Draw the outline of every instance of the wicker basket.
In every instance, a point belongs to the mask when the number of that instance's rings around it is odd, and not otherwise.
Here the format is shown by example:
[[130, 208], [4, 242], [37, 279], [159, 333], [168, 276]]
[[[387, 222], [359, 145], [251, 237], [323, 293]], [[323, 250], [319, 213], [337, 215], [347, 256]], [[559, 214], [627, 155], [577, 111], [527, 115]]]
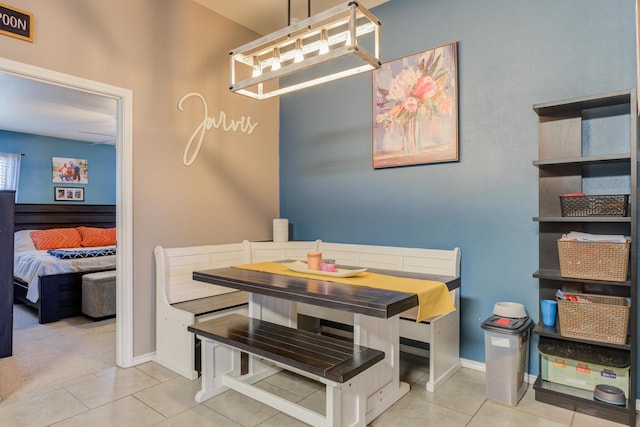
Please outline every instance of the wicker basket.
[[563, 217], [577, 217], [600, 216], [627, 216], [629, 195], [599, 195], [597, 196], [560, 196], [561, 210]]
[[629, 258], [630, 242], [589, 242], [565, 240], [557, 240], [560, 265], [560, 273], [562, 277], [623, 282], [627, 280], [627, 275]]
[[627, 332], [630, 306], [626, 298], [609, 296], [585, 294], [571, 294], [565, 293], [565, 296], [574, 295], [592, 302], [588, 303], [558, 299], [558, 310], [560, 330], [560, 335], [567, 337], [624, 345], [627, 341]]

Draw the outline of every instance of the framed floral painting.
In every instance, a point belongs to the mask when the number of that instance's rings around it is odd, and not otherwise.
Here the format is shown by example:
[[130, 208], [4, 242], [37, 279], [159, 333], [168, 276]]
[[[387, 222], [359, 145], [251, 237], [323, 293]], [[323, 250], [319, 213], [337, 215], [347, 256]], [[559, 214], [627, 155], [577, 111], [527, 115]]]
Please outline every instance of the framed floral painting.
[[457, 50], [457, 46], [455, 42], [382, 64], [380, 68], [373, 71], [372, 85], [373, 115], [373, 139], [372, 148], [374, 169], [421, 164], [457, 161], [459, 153], [458, 136]]

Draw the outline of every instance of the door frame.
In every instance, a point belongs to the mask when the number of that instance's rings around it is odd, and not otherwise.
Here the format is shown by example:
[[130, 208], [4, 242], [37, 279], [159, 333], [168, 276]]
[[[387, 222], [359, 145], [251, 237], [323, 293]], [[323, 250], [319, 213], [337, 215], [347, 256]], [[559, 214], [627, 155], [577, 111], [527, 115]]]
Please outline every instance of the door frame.
[[18, 62], [0, 57], [0, 71], [22, 77], [115, 99], [117, 103], [116, 144], [116, 214], [118, 250], [116, 256], [117, 269], [116, 278], [116, 364], [121, 367], [128, 367], [134, 365], [133, 348], [133, 308], [132, 217], [132, 194], [133, 92], [130, 90]]

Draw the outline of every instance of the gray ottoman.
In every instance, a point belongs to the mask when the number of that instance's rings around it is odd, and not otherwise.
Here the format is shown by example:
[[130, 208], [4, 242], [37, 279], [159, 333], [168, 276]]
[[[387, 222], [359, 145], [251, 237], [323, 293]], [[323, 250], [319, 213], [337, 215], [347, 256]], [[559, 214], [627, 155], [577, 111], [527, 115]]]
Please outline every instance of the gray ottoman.
[[82, 279], [82, 313], [93, 318], [102, 318], [115, 316], [116, 312], [116, 270], [107, 271], [85, 274]]

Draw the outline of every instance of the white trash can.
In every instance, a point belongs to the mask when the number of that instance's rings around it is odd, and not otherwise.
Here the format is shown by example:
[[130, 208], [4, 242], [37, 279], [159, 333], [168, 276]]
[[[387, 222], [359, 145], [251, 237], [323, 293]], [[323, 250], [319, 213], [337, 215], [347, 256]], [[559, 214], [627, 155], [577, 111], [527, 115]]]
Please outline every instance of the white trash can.
[[528, 385], [523, 379], [528, 365], [528, 355], [530, 332], [535, 323], [528, 317], [512, 318], [494, 314], [482, 323], [482, 327], [485, 331], [486, 394], [488, 398], [510, 406], [515, 406], [526, 392]]

